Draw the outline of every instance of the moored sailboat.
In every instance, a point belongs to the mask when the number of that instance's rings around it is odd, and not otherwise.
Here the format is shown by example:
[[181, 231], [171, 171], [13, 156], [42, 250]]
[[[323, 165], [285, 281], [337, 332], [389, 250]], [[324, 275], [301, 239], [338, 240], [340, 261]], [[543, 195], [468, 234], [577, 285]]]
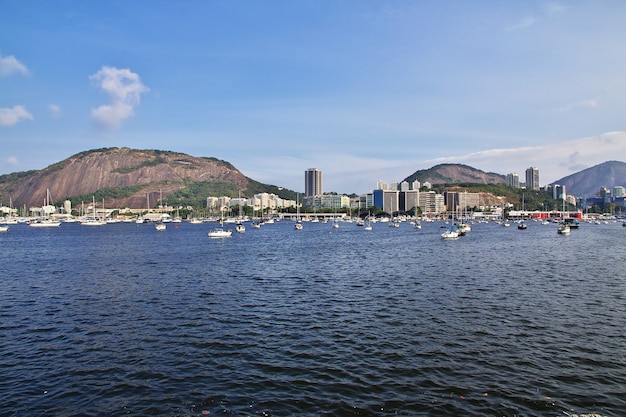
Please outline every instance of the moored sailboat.
[[299, 201], [299, 194], [297, 194], [296, 207], [297, 212], [296, 215], [296, 222], [294, 226], [295, 230], [302, 230], [303, 228], [302, 222], [300, 218]]
[[[95, 196], [92, 196], [92, 201], [93, 217], [89, 216], [84, 217], [81, 222], [80, 224], [82, 225], [89, 226], [101, 226], [106, 224], [106, 221], [97, 217], [96, 212]], [[103, 204], [103, 210], [104, 208], [104, 202]]]
[[45, 210], [49, 205], [50, 197], [50, 193], [47, 189], [46, 199], [44, 201], [44, 205], [42, 206], [40, 218], [36, 220], [29, 223], [29, 226], [35, 228], [42, 228], [59, 227], [61, 222], [60, 221], [51, 219], [45, 216]]
[[230, 237], [232, 234], [232, 230], [228, 229], [229, 230], [225, 230], [223, 227], [223, 206], [220, 211], [221, 213], [220, 223], [219, 221], [220, 226], [213, 229], [208, 232], [208, 237], [213, 238], [223, 238]]

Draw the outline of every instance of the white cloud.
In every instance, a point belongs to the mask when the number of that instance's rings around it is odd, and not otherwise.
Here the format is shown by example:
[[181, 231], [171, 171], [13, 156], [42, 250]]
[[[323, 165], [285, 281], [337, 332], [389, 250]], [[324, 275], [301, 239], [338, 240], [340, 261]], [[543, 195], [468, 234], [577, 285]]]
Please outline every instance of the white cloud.
[[142, 84], [139, 75], [130, 71], [129, 69], [120, 69], [113, 67], [103, 66], [98, 72], [90, 76], [91, 80], [97, 83], [100, 88], [109, 95], [111, 100], [110, 104], [103, 105], [91, 111], [91, 119], [98, 126], [104, 129], [109, 130], [118, 128], [122, 121], [134, 115], [134, 108], [140, 104], [141, 94], [150, 91], [147, 87]]
[[506, 28], [505, 27], [505, 31], [510, 32], [527, 28], [535, 24], [537, 21], [534, 17], [530, 16], [523, 19], [519, 22], [513, 25]]
[[3, 57], [0, 53], [0, 76], [7, 76], [11, 75], [15, 73], [20, 73], [24, 75], [28, 75], [28, 71], [27, 67], [17, 60], [14, 56], [10, 55], [11, 56]]
[[60, 118], [62, 114], [61, 107], [55, 104], [51, 104], [48, 106], [51, 116], [54, 118]]
[[8, 164], [14, 166], [18, 165], [18, 161], [16, 157], [14, 156], [12, 156], [7, 158], [6, 157], [5, 162]]
[[17, 105], [11, 108], [0, 108], [0, 126], [10, 126], [14, 125], [23, 120], [33, 120], [33, 117], [31, 113], [29, 113], [23, 105]]
[[555, 109], [555, 111], [566, 112], [571, 110], [575, 108], [594, 108], [599, 106], [599, 100], [595, 99], [592, 99], [588, 100], [582, 100], [562, 106]]

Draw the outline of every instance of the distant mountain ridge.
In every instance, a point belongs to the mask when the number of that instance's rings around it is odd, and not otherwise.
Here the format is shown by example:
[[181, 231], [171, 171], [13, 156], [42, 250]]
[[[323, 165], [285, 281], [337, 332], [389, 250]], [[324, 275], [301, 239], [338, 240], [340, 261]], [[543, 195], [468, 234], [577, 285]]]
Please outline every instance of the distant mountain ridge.
[[573, 195], [579, 197], [592, 197], [600, 191], [600, 187], [611, 188], [617, 186], [622, 186], [626, 187], [626, 163], [618, 161], [608, 161], [572, 174], [552, 183], [566, 186], [565, 190], [568, 195]]
[[[172, 151], [150, 150], [139, 150], [127, 148], [104, 148], [82, 152], [40, 170], [0, 175], [0, 201], [6, 205], [10, 197], [15, 206], [41, 206], [48, 189], [55, 203], [67, 199], [90, 201], [92, 194], [99, 193], [106, 197], [106, 205], [112, 207], [147, 208], [146, 194], [155, 194], [150, 197], [153, 208], [160, 195], [172, 202], [184, 203], [193, 199], [201, 205], [208, 195], [237, 197], [239, 191], [242, 197], [248, 197], [261, 192], [275, 193], [282, 198], [295, 199], [295, 192], [274, 186], [259, 183], [245, 176], [230, 163], [211, 157], [196, 157]], [[619, 185], [626, 186], [626, 162], [608, 161], [566, 177], [553, 183], [565, 185], [567, 194], [582, 197], [590, 197], [597, 193], [602, 186], [609, 188]], [[440, 164], [428, 169], [416, 171], [404, 179], [409, 183], [418, 180], [423, 184], [429, 181], [432, 185], [462, 183], [493, 184], [505, 184], [505, 175], [487, 172], [463, 164]]]
[[426, 182], [433, 184], [446, 184], [458, 182], [465, 183], [492, 184], [506, 184], [505, 176], [497, 173], [488, 173], [478, 169], [462, 164], [440, 164], [424, 170], [419, 170], [408, 176], [403, 180], [410, 183], [418, 180], [422, 185]]

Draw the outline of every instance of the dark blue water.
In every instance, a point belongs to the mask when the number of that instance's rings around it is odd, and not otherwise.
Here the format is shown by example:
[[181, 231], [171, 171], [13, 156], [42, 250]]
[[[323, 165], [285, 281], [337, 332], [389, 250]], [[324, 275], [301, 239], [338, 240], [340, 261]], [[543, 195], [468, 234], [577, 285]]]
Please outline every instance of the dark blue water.
[[453, 242], [440, 239], [441, 223], [425, 224], [421, 231], [404, 224], [398, 229], [377, 223], [371, 233], [347, 222], [334, 230], [330, 224], [305, 223], [305, 230], [295, 231], [291, 222], [282, 222], [220, 240], [207, 238], [210, 225], [170, 224], [166, 232], [156, 232], [151, 225], [117, 224], [91, 228], [69, 223], [53, 230], [16, 225], [0, 236], [0, 416], [176, 415], [285, 416], [356, 416], [400, 415], [461, 416], [561, 416], [589, 413], [611, 416], [626, 415], [626, 228], [618, 223], [583, 225], [568, 236], [557, 235], [556, 226], [531, 223], [526, 231], [489, 224], [475, 224], [471, 233]]

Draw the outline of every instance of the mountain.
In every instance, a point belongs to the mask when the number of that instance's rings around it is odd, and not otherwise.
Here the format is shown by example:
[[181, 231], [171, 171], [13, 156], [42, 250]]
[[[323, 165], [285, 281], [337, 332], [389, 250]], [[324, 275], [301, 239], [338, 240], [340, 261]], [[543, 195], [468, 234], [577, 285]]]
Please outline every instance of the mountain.
[[16, 173], [0, 176], [0, 197], [3, 203], [7, 204], [10, 196], [14, 206], [41, 206], [49, 189], [53, 202], [59, 203], [66, 199], [72, 199], [74, 206], [81, 201], [90, 201], [94, 193], [97, 199], [106, 198], [107, 207], [147, 208], [147, 194], [150, 194], [151, 206], [155, 207], [161, 194], [170, 204], [179, 200], [181, 204], [191, 204], [190, 201], [205, 201], [209, 190], [236, 198], [240, 190], [243, 196], [247, 190], [249, 195], [262, 191], [275, 192], [274, 188], [259, 183], [246, 177], [230, 163], [213, 158], [192, 156], [177, 152], [154, 150], [138, 150], [126, 148], [106, 148], [82, 152], [41, 170]]
[[446, 184], [458, 182], [465, 183], [494, 184], [506, 184], [505, 176], [494, 173], [487, 173], [469, 166], [460, 164], [441, 164], [425, 170], [418, 170], [403, 180], [410, 183], [417, 180], [422, 184], [429, 182], [432, 184]]
[[617, 161], [608, 161], [565, 177], [553, 183], [554, 184], [565, 185], [565, 190], [568, 195], [573, 195], [579, 197], [591, 197], [600, 191], [600, 187], [611, 188], [615, 186], [626, 186], [626, 163]]

